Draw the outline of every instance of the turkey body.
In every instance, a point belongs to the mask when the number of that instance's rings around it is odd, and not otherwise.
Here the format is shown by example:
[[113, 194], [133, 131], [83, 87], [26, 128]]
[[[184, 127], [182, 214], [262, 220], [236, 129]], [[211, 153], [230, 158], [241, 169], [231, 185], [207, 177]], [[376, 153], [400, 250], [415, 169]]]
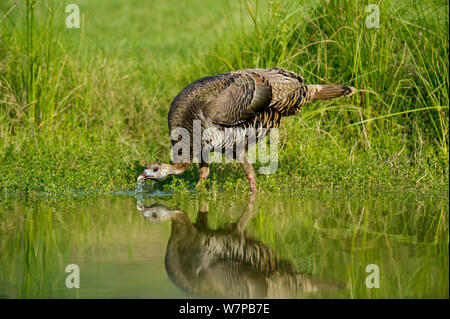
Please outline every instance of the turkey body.
[[[245, 130], [253, 129], [259, 139], [269, 134], [271, 129], [280, 127], [282, 117], [296, 114], [304, 103], [309, 102], [312, 98], [312, 92], [303, 82], [302, 78], [294, 73], [280, 68], [272, 69], [246, 69], [212, 76], [200, 79], [189, 85], [176, 96], [171, 105], [169, 112], [169, 131], [179, 127], [186, 129], [191, 136], [189, 148], [189, 160], [198, 155], [194, 154], [193, 139], [201, 140], [201, 148], [209, 147], [218, 150], [235, 147], [237, 142], [244, 142], [245, 150], [248, 147]], [[205, 139], [197, 134], [211, 128], [215, 129], [217, 134]], [[226, 139], [224, 136], [226, 128], [234, 130], [234, 139]], [[201, 132], [194, 132], [193, 127], [196, 120], [201, 126]], [[173, 145], [180, 140], [173, 139]], [[188, 154], [183, 154], [186, 161]]]
[[[226, 148], [234, 148], [238, 142], [243, 142], [246, 150], [248, 146], [247, 141], [248, 129], [253, 129], [258, 140], [270, 133], [271, 129], [280, 127], [282, 118], [293, 115], [301, 110], [302, 105], [316, 99], [324, 99], [354, 94], [354, 88], [341, 85], [307, 85], [299, 75], [281, 68], [272, 68], [270, 69], [245, 69], [199, 79], [186, 87], [174, 98], [169, 111], [169, 131], [172, 132], [176, 128], [185, 128], [190, 135], [189, 154], [182, 154], [184, 160], [191, 160], [196, 156], [193, 144], [194, 138], [201, 142], [201, 149], [207, 147], [222, 150]], [[214, 129], [217, 134], [205, 139], [198, 135], [206, 129]], [[233, 129], [234, 139], [224, 139], [224, 132], [226, 128]], [[201, 125], [201, 131], [195, 132], [193, 128], [195, 121]], [[178, 143], [179, 139], [173, 139], [172, 144]]]
[[260, 141], [274, 129], [279, 128], [283, 117], [291, 116], [299, 112], [303, 105], [314, 100], [335, 98], [343, 96], [349, 96], [357, 91], [352, 87], [338, 84], [334, 85], [315, 85], [305, 84], [301, 76], [278, 67], [269, 69], [245, 69], [216, 75], [200, 79], [187, 86], [175, 97], [170, 107], [168, 119], [172, 145], [172, 158], [174, 165], [169, 164], [153, 163], [138, 177], [138, 182], [146, 179], [163, 180], [171, 175], [179, 175], [186, 171], [191, 163], [199, 163], [200, 167], [199, 185], [209, 176], [209, 152], [214, 151], [219, 151], [238, 160], [241, 165], [250, 184], [250, 188], [253, 195], [257, 192], [255, 176], [253, 167], [247, 156], [247, 150], [250, 145]]

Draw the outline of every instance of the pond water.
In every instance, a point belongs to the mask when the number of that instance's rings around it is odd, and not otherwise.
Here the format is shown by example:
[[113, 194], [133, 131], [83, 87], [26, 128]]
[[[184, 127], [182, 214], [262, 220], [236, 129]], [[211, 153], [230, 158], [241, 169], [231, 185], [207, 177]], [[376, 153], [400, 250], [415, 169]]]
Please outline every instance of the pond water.
[[[146, 196], [120, 195], [101, 198], [58, 199], [47, 197], [0, 197], [0, 298], [449, 298], [449, 255], [448, 194], [423, 196], [411, 194], [369, 194], [364, 196], [303, 194], [284, 194], [265, 194], [252, 203], [243, 198], [217, 196], [211, 199], [201, 199], [195, 194], [172, 196]], [[74, 283], [78, 271], [80, 288], [68, 288], [65, 282]], [[78, 270], [66, 272], [66, 266], [75, 264]]]

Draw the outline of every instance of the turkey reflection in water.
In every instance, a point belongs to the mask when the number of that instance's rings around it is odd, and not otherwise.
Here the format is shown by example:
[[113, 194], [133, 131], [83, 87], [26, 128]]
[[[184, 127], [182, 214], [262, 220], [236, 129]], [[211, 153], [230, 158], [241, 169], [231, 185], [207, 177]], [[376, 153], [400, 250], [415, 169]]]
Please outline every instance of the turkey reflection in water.
[[[343, 195], [266, 193], [249, 204], [246, 199], [224, 195], [202, 200], [195, 194], [171, 195], [142, 193], [142, 197], [126, 196], [110, 196], [103, 198], [60, 199], [43, 197], [0, 197], [0, 298], [214, 298], [218, 297], [291, 298], [449, 298], [448, 221], [448, 195], [385, 194], [357, 196]], [[66, 288], [67, 265], [78, 264], [80, 272], [80, 288]], [[379, 267], [380, 288], [367, 288], [366, 281], [368, 276], [367, 267], [374, 264]]]
[[247, 208], [235, 223], [225, 224], [222, 228], [213, 230], [208, 227], [208, 202], [200, 205], [196, 222], [192, 223], [187, 213], [158, 204], [147, 207], [141, 205], [137, 205], [144, 217], [153, 222], [158, 222], [170, 220], [172, 225], [170, 238], [168, 244], [165, 259], [166, 270], [171, 280], [180, 288], [190, 294], [203, 297], [226, 298], [298, 298], [305, 294], [316, 292], [320, 290], [332, 290], [343, 288], [344, 285], [315, 279], [296, 271], [295, 266], [290, 261], [281, 259], [277, 252], [253, 237], [246, 232], [247, 224], [254, 214], [254, 203], [248, 203]]

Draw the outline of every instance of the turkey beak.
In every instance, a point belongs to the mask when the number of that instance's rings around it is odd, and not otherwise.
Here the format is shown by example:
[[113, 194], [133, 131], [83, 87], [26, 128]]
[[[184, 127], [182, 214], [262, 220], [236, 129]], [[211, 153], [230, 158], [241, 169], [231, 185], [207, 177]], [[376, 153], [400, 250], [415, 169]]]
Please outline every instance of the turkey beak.
[[137, 182], [141, 182], [145, 181], [148, 177], [145, 172], [145, 171], [137, 178]]

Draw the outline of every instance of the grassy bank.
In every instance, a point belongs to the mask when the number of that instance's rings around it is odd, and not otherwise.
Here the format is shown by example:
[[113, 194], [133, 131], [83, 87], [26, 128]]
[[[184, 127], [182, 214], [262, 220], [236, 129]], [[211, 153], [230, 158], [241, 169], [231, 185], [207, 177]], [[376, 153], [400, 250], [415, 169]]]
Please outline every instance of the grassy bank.
[[[0, 193], [61, 193], [111, 191], [135, 187], [136, 178], [145, 162], [170, 160], [167, 114], [171, 100], [185, 86], [197, 78], [238, 68], [280, 66], [302, 74], [308, 83], [345, 83], [358, 87], [359, 93], [352, 98], [309, 104], [298, 117], [286, 119], [280, 133], [279, 169], [273, 175], [257, 177], [261, 190], [268, 191], [287, 189], [331, 189], [358, 190], [371, 188], [404, 189], [426, 192], [431, 190], [448, 191], [448, 3], [444, 1], [383, 1], [380, 5], [380, 28], [366, 28], [365, 2], [350, 1], [270, 2], [267, 6], [257, 2], [170, 1], [151, 5], [143, 0], [124, 2], [112, 0], [106, 2], [70, 1], [79, 5], [82, 16], [80, 29], [67, 29], [63, 23], [66, 17], [64, 1], [5, 1], [0, 6]], [[243, 191], [248, 186], [239, 169], [217, 164], [212, 167], [210, 189]], [[181, 179], [170, 179], [162, 184], [166, 189], [190, 189], [197, 177], [197, 170], [192, 170]]]

